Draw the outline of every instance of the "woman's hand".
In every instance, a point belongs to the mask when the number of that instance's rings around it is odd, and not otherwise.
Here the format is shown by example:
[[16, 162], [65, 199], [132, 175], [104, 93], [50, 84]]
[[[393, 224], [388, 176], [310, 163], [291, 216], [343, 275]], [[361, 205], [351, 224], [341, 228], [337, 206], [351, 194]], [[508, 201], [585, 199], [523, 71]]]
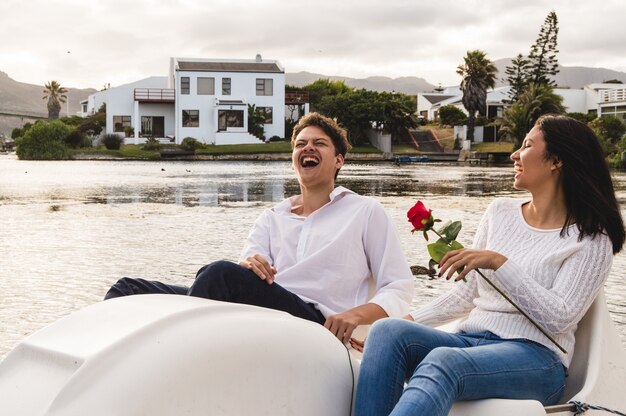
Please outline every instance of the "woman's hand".
[[262, 256], [258, 254], [250, 257], [239, 263], [241, 266], [252, 271], [263, 280], [265, 280], [268, 284], [272, 284], [274, 280], [277, 271], [275, 267], [269, 264], [269, 262]]
[[458, 269], [463, 269], [455, 279], [455, 281], [463, 279], [472, 270], [480, 268], [487, 269], [496, 270], [507, 261], [508, 258], [494, 251], [463, 248], [459, 250], [452, 250], [445, 254], [440, 263], [438, 276], [442, 276], [447, 273], [446, 279], [449, 280]]

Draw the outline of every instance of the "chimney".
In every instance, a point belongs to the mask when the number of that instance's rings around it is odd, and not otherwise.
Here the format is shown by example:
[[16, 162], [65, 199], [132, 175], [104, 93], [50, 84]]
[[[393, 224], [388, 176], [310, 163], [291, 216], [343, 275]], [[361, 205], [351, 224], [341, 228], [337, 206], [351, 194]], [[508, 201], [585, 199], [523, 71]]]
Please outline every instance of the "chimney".
[[262, 58], [261, 54], [257, 54], [256, 57], [256, 62], [262, 62]]

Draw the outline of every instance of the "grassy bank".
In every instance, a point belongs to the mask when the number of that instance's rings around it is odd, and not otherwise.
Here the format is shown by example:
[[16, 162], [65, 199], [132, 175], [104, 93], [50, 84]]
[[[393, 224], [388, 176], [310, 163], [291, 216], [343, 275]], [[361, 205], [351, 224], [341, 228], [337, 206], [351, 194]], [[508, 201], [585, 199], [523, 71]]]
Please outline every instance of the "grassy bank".
[[[195, 156], [201, 158], [204, 156], [234, 156], [280, 154], [284, 156], [291, 154], [291, 149], [290, 142], [277, 142], [253, 144], [227, 145], [207, 145], [195, 150]], [[72, 151], [72, 156], [77, 159], [102, 159], [106, 158], [121, 159], [160, 160], [161, 156], [160, 150], [144, 150], [142, 145], [127, 144], [122, 146], [119, 150], [110, 150], [102, 146], [90, 148], [83, 148]], [[351, 149], [350, 153], [355, 154], [377, 154], [382, 152], [371, 146], [356, 146]], [[167, 148], [179, 148], [174, 146], [167, 146]]]

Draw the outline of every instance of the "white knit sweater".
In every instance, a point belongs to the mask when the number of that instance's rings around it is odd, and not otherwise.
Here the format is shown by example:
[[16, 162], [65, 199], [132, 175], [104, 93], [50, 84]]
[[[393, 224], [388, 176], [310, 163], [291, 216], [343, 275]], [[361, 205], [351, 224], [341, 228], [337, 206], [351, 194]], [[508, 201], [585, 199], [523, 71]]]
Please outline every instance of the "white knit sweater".
[[546, 337], [474, 271], [467, 276], [468, 283], [458, 282], [453, 290], [410, 314], [415, 321], [432, 327], [466, 316], [458, 327], [458, 331], [471, 332], [489, 331], [503, 338], [524, 338], [538, 342], [556, 352], [565, 366], [569, 366], [574, 349], [574, 335], [578, 324], [598, 293], [607, 277], [613, 260], [612, 245], [607, 235], [600, 235], [595, 238], [585, 237], [582, 241], [578, 241], [579, 232], [575, 226], [570, 226], [565, 237], [560, 236], [560, 229], [548, 230], [534, 228], [527, 224], [522, 214], [521, 207], [525, 201], [519, 199], [501, 198], [491, 202], [478, 227], [473, 247], [495, 251], [507, 257], [507, 261], [496, 271], [482, 269], [483, 274], [505, 292], [523, 310], [561, 345], [569, 354], [564, 354]]

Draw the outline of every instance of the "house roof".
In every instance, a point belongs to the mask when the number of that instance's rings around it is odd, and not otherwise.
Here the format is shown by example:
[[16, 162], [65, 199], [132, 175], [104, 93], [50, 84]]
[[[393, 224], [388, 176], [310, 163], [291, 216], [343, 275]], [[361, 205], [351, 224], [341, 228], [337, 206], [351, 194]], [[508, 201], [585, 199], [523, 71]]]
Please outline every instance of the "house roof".
[[[488, 91], [486, 99], [487, 103], [491, 105], [496, 104], [501, 104], [505, 100], [510, 99], [509, 95], [508, 95], [511, 88], [510, 86], [504, 86]], [[448, 98], [440, 100], [436, 103], [434, 103], [433, 108], [440, 107], [447, 105], [452, 105], [461, 103], [463, 95], [461, 94], [454, 96], [448, 96]]]
[[455, 96], [455, 95], [432, 94], [422, 94], [422, 98], [423, 97], [428, 100], [431, 104], [435, 104], [439, 102]]
[[188, 71], [226, 72], [251, 72], [274, 73], [282, 73], [284, 72], [276, 62], [238, 62], [194, 61], [182, 61], [178, 60], [178, 66], [179, 70]]

